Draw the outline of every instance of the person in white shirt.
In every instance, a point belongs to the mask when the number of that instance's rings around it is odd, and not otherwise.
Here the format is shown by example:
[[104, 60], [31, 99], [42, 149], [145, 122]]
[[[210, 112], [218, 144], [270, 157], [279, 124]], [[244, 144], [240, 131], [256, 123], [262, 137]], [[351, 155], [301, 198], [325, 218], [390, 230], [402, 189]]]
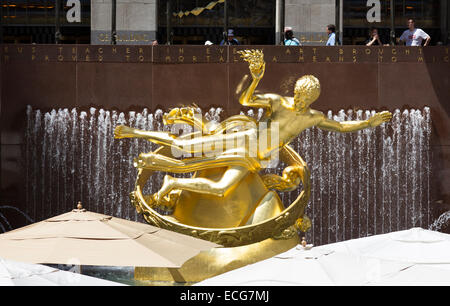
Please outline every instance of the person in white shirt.
[[326, 30], [327, 30], [328, 38], [326, 45], [327, 46], [335, 46], [336, 44], [336, 38], [335, 29], [335, 25], [331, 24], [328, 24]]
[[415, 28], [415, 23], [413, 19], [409, 19], [408, 22], [408, 30], [404, 31], [399, 40], [405, 42], [407, 47], [408, 46], [420, 46], [422, 45], [422, 41], [425, 40], [425, 42], [424, 46], [428, 45], [431, 39], [431, 37], [426, 33], [422, 30], [418, 28]]

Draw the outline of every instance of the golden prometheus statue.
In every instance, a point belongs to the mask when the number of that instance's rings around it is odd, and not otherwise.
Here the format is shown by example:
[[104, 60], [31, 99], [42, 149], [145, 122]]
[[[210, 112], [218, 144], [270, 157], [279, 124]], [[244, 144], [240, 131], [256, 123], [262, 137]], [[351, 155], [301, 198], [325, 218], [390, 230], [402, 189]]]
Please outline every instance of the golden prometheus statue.
[[[307, 74], [296, 81], [293, 97], [286, 97], [273, 93], [255, 94], [255, 89], [265, 73], [265, 64], [262, 50], [245, 50], [240, 52], [242, 58], [249, 63], [249, 67], [253, 80], [240, 96], [239, 102], [244, 106], [265, 109], [264, 114], [259, 121], [243, 115], [232, 116], [219, 123], [206, 120], [191, 107], [173, 109], [164, 116], [164, 124], [184, 123], [193, 126], [194, 132], [182, 136], [160, 131], [144, 131], [120, 125], [115, 128], [115, 138], [143, 138], [161, 146], [153, 152], [142, 153], [134, 160], [138, 173], [135, 189], [130, 195], [132, 203], [148, 222], [159, 227], [215, 242], [226, 247], [213, 250], [208, 254], [201, 254], [187, 262], [180, 270], [182, 279], [196, 281], [275, 255], [294, 246], [299, 242], [297, 231], [307, 231], [311, 224], [304, 212], [310, 193], [310, 175], [306, 164], [299, 155], [289, 146], [290, 142], [304, 130], [315, 126], [328, 131], [351, 132], [378, 125], [391, 119], [392, 113], [385, 111], [376, 114], [368, 120], [339, 122], [327, 118], [322, 112], [311, 109], [311, 104], [320, 96], [320, 84], [318, 78]], [[157, 193], [150, 195], [143, 194], [144, 187], [155, 171], [175, 173], [193, 173], [190, 178], [176, 178], [169, 175], [165, 176], [161, 187]], [[303, 189], [295, 201], [285, 208], [276, 191], [283, 192], [296, 189], [302, 183]], [[270, 166], [279, 159], [286, 165], [281, 176], [274, 174], [260, 174], [261, 170]], [[210, 271], [202, 276], [201, 269]]]

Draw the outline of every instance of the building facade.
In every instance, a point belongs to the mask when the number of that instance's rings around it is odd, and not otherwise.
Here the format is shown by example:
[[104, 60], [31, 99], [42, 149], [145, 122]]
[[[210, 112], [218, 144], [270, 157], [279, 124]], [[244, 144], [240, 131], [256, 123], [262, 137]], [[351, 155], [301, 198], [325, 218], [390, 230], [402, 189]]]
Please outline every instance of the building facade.
[[81, 44], [90, 43], [91, 21], [91, 0], [86, 0], [0, 0], [1, 28], [0, 36], [3, 43], [30, 43], [45, 44], [56, 43], [57, 39], [61, 43], [74, 43]]
[[250, 0], [245, 1], [231, 0], [2, 0], [0, 5], [1, 13], [1, 41], [5, 43], [35, 43], [39, 44], [58, 43], [99, 44], [151, 44], [155, 39], [161, 44], [202, 44], [208, 40], [218, 45], [224, 37], [225, 29], [234, 29], [235, 37], [243, 44], [281, 44], [283, 26], [292, 26], [295, 35], [305, 45], [324, 45], [327, 39], [326, 24], [336, 24], [341, 44], [363, 44], [368, 36], [368, 29], [373, 26], [378, 28], [384, 42], [389, 43], [406, 29], [408, 18], [414, 18], [417, 25], [431, 35], [433, 44], [449, 44], [450, 3], [446, 0]]

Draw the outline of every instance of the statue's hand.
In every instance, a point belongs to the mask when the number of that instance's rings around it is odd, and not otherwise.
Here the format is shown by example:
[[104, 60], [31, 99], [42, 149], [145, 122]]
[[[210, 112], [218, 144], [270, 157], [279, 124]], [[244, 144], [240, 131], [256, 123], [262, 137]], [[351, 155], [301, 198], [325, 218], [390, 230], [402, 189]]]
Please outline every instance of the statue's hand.
[[377, 113], [368, 120], [371, 127], [375, 127], [378, 126], [384, 122], [390, 121], [392, 117], [392, 113], [388, 111], [382, 111], [384, 112]]
[[136, 136], [132, 133], [134, 133], [134, 129], [123, 125], [118, 125], [114, 130], [114, 138], [118, 139], [127, 138], [131, 138]]
[[237, 52], [241, 54], [241, 56], [245, 61], [249, 62], [249, 68], [253, 78], [256, 79], [260, 79], [262, 78], [264, 74], [265, 68], [264, 56], [262, 50], [242, 50], [244, 51], [239, 51]]
[[122, 131], [124, 127], [126, 128], [125, 126], [121, 125], [118, 125], [114, 130], [114, 138], [119, 139], [124, 138], [123, 133]]

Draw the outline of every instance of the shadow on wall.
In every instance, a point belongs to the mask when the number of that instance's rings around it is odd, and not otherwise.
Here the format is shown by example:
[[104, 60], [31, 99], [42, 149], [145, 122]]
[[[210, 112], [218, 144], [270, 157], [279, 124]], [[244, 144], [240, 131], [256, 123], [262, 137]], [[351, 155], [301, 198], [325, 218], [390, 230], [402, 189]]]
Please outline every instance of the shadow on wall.
[[[450, 70], [449, 53], [449, 49], [448, 47], [440, 51], [435, 48], [430, 49], [426, 48], [423, 49], [426, 65], [429, 75], [432, 84], [437, 98], [440, 104], [445, 111], [447, 118], [450, 117], [450, 89], [450, 74], [448, 73]], [[444, 65], [448, 69], [442, 69]]]
[[[440, 52], [435, 48], [424, 48], [424, 54], [428, 76], [438, 103], [433, 112], [434, 129], [432, 133], [434, 138], [432, 141], [435, 145], [431, 147], [433, 154], [433, 166], [435, 175], [433, 184], [437, 185], [441, 191], [440, 194], [435, 197], [433, 202], [439, 211], [444, 215], [450, 211], [450, 172], [449, 168], [450, 164], [450, 79], [449, 47]], [[450, 223], [447, 227], [447, 233], [450, 229]]]

